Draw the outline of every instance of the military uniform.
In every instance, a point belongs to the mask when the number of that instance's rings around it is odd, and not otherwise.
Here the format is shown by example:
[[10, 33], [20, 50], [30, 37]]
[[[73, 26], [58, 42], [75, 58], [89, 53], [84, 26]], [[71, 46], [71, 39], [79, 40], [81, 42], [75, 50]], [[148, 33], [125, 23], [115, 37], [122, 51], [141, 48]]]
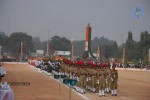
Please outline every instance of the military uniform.
[[75, 89], [76, 87], [76, 91], [80, 92], [80, 77], [79, 79], [80, 75], [80, 71], [82, 71], [77, 69], [76, 73], [77, 83]]
[[80, 91], [78, 92], [82, 93], [85, 93], [86, 83], [85, 71], [83, 70], [81, 70], [81, 74], [79, 78], [79, 83]]
[[96, 75], [96, 71], [94, 69], [93, 72], [91, 79], [91, 84], [92, 82], [91, 86], [92, 90], [91, 89], [92, 92], [96, 92], [96, 86], [97, 82]]
[[105, 82], [104, 71], [102, 70], [100, 70], [98, 78], [99, 84], [99, 96], [105, 96], [104, 92], [105, 86]]
[[111, 92], [112, 96], [117, 96], [117, 86], [118, 78], [118, 74], [117, 69], [116, 71], [114, 66], [113, 69], [111, 71]]
[[88, 69], [87, 70], [87, 77], [86, 81], [87, 79], [87, 84], [86, 88], [91, 90], [91, 82], [92, 84], [91, 79], [91, 72], [90, 71], [92, 70]]
[[108, 94], [110, 90], [110, 84], [111, 80], [110, 82], [111, 76], [111, 69], [107, 67], [105, 70], [106, 76], [106, 85], [105, 89]]

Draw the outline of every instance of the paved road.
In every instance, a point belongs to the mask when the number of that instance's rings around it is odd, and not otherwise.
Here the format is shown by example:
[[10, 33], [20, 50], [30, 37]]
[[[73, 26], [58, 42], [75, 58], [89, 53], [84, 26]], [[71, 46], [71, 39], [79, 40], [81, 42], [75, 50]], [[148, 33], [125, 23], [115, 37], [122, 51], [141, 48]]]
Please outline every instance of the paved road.
[[[45, 74], [38, 71], [29, 65], [27, 64], [5, 64], [4, 66], [7, 72], [7, 74], [2, 80], [2, 81], [15, 82], [30, 82], [30, 85], [28, 86], [12, 86], [13, 91], [15, 95], [15, 100], [69, 100], [69, 88], [60, 83], [56, 80], [52, 79], [54, 78], [50, 76], [46, 76]], [[150, 100], [150, 71], [146, 72], [132, 71], [127, 71], [119, 70], [118, 92], [118, 96], [116, 97], [109, 95], [111, 94], [106, 94], [106, 97], [98, 97], [98, 93], [94, 93], [88, 92], [86, 94], [82, 95], [72, 90], [72, 100]]]

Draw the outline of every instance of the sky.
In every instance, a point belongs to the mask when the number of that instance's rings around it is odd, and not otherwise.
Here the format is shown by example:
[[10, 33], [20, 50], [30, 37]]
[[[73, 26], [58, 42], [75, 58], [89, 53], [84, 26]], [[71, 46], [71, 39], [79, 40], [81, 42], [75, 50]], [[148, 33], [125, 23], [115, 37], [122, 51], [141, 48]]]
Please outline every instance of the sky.
[[[147, 30], [150, 34], [150, 0], [0, 0], [0, 31], [4, 33], [9, 36], [12, 32], [25, 32], [30, 35], [34, 37], [39, 36], [42, 41], [47, 40], [53, 36], [56, 35], [67, 38], [71, 40], [85, 40], [85, 27], [89, 22], [92, 29], [92, 38], [97, 37], [99, 38], [103, 36], [107, 39], [117, 41], [118, 45], [125, 43], [128, 35], [129, 29], [133, 34], [133, 38], [135, 41], [139, 41], [141, 32]], [[137, 18], [132, 15], [133, 10], [136, 9], [137, 5], [141, 7], [144, 13], [141, 17]]]

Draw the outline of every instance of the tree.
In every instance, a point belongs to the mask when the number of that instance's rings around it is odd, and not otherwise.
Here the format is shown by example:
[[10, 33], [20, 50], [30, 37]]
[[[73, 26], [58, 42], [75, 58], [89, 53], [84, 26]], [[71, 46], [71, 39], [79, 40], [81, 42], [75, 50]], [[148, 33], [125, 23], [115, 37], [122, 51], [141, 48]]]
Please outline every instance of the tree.
[[148, 63], [148, 51], [150, 48], [150, 35], [146, 30], [145, 32], [141, 32], [140, 41], [140, 47], [139, 45], [140, 49], [140, 50], [142, 54], [143, 63], [146, 64]]
[[8, 47], [9, 41], [9, 37], [4, 34], [6, 33], [0, 32], [0, 46], [2, 46], [2, 53], [9, 53], [9, 45]]
[[9, 46], [10, 50], [10, 54], [17, 57], [20, 55], [20, 45], [22, 41], [23, 43], [24, 47], [23, 45], [24, 49], [23, 47], [24, 55], [29, 55], [32, 50], [33, 52], [33, 47], [32, 36], [29, 36], [28, 34], [21, 32], [15, 32], [17, 33], [12, 33], [10, 36], [10, 41]]
[[42, 44], [39, 37], [34, 37], [33, 40], [34, 50], [42, 50], [43, 48], [42, 49]]
[[129, 31], [128, 33], [128, 37], [126, 41], [126, 49], [133, 49], [134, 47], [134, 42], [132, 37], [132, 33]]
[[118, 46], [116, 41], [115, 41], [112, 47], [112, 51], [113, 55], [112, 53], [113, 57], [115, 57], [116, 59], [118, 52]]
[[150, 36], [146, 30], [145, 32], [141, 32], [140, 41], [141, 48], [142, 47], [144, 47], [149, 45], [150, 41]]
[[51, 39], [50, 43], [51, 53], [54, 53], [56, 51], [70, 51], [71, 49], [71, 41], [69, 40], [64, 37], [60, 37], [56, 35], [57, 36], [53, 36]]

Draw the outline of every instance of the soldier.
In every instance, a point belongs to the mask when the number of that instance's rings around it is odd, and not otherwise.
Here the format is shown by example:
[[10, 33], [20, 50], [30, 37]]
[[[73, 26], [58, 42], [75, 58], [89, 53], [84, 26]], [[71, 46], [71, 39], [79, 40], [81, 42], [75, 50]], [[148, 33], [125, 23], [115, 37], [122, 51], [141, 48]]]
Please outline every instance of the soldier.
[[76, 91], [80, 92], [80, 81], [79, 76], [80, 78], [80, 71], [82, 70], [77, 69], [76, 74], [77, 75], [75, 75], [77, 79], [77, 83], [75, 89], [76, 87]]
[[101, 69], [98, 76], [99, 86], [99, 96], [105, 96], [104, 92], [105, 86], [105, 82], [104, 71], [101, 67]]
[[87, 69], [87, 84], [86, 88], [91, 90], [91, 71], [90, 73], [91, 69]]
[[84, 81], [84, 85], [83, 92], [86, 93], [86, 89], [87, 83], [86, 79], [87, 79], [86, 69], [84, 67], [83, 72], [84, 70], [83, 74], [84, 72], [84, 78], [83, 76]]
[[86, 82], [85, 79], [86, 81], [85, 74], [84, 70], [81, 70], [81, 74], [79, 78], [79, 85], [80, 89], [79, 92], [83, 94], [84, 93], [85, 93]]
[[91, 84], [92, 82], [91, 86], [92, 90], [90, 91], [95, 92], [96, 92], [96, 85], [97, 81], [96, 76], [96, 71], [94, 69], [93, 72], [91, 79]]
[[110, 91], [110, 84], [111, 74], [111, 70], [109, 65], [108, 64], [105, 70], [106, 76], [106, 88], [105, 89], [108, 94]]
[[112, 70], [111, 71], [111, 92], [112, 96], [117, 96], [117, 87], [118, 77], [118, 73], [116, 69], [114, 68], [117, 66], [114, 65]]

